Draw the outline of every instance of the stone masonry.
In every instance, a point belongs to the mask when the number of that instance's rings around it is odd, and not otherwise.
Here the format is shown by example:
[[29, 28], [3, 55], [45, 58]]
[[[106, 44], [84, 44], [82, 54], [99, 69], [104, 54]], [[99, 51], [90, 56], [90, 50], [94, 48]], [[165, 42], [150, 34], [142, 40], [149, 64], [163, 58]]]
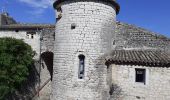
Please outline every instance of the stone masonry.
[[[114, 89], [112, 100], [169, 100], [170, 98], [170, 76], [169, 78], [170, 72], [170, 68], [163, 67], [165, 68], [160, 67], [156, 67], [140, 66], [122, 65], [117, 65], [113, 64], [112, 66], [111, 64], [112, 72], [112, 82], [115, 88]], [[146, 83], [144, 84], [135, 82], [135, 68], [139, 68], [146, 69]]]
[[[109, 100], [109, 87], [106, 80], [107, 76], [107, 67], [104, 63], [102, 55], [107, 52], [111, 50], [111, 41], [113, 37], [113, 32], [115, 28], [116, 22], [116, 12], [114, 6], [110, 3], [100, 0], [88, 0], [90, 1], [82, 0], [74, 0], [70, 1], [65, 1], [59, 4], [53, 6], [57, 6], [58, 12], [60, 12], [62, 16], [58, 21], [56, 25], [56, 34], [54, 46], [54, 67], [52, 89], [52, 95], [51, 100]], [[78, 78], [79, 61], [78, 55], [85, 55], [85, 72], [83, 80]]]
[[[105, 65], [106, 60], [105, 56], [108, 52], [116, 50], [140, 50], [145, 51], [145, 50], [169, 52], [170, 55], [170, 39], [164, 36], [158, 34], [136, 26], [116, 21], [116, 13], [118, 13], [119, 8], [117, 4], [114, 0], [57, 0], [54, 4], [57, 13], [57, 19], [56, 30], [54, 30], [54, 25], [36, 24], [24, 24], [16, 23], [16, 21], [6, 13], [0, 14], [0, 37], [10, 37], [22, 39], [31, 46], [37, 52], [36, 59], [36, 71], [35, 77], [38, 77], [34, 86], [28, 87], [32, 91], [31, 95], [34, 99], [43, 100], [64, 100], [135, 100], [169, 100], [170, 87], [168, 87], [170, 83], [168, 77], [170, 73], [170, 68], [163, 66], [159, 66], [155, 67], [151, 66], [132, 65], [120, 64], [115, 64], [108, 66]], [[146, 69], [146, 84], [135, 83], [135, 68]], [[80, 60], [79, 55], [85, 56], [84, 65], [84, 77], [80, 80], [79, 78]], [[22, 95], [22, 100], [27, 100], [30, 95]], [[154, 61], [160, 60], [159, 56]], [[30, 32], [36, 33], [32, 36]], [[34, 84], [31, 78], [30, 83]], [[115, 57], [113, 54], [109, 56]], [[114, 86], [113, 91], [111, 86]]]
[[21, 39], [32, 47], [32, 48], [36, 53], [35, 57], [34, 55], [34, 60], [35, 62], [33, 67], [32, 65], [32, 69], [34, 70], [31, 71], [27, 81], [26, 84], [23, 84], [22, 88], [25, 88], [21, 90], [23, 91], [19, 91], [16, 98], [19, 99], [25, 100], [24, 98], [28, 99], [32, 98], [36, 99], [34, 98], [38, 95], [39, 99], [44, 100], [48, 100], [50, 96], [51, 90], [51, 80], [52, 76], [53, 60], [53, 45], [55, 33], [54, 32], [54, 25], [46, 24], [28, 24], [16, 23], [16, 21], [11, 17], [10, 17], [8, 13], [3, 13], [1, 14], [0, 15], [0, 24], [0, 37], [10, 37], [18, 39]]
[[27, 35], [27, 31], [23, 31], [17, 32], [14, 30], [15, 31], [11, 31], [7, 30], [9, 31], [0, 31], [0, 35], [1, 33], [0, 37], [10, 37], [19, 39], [23, 39], [24, 41], [25, 42], [30, 45], [31, 45], [32, 49], [37, 52], [35, 53], [38, 54], [34, 57], [36, 60], [39, 59], [40, 49], [40, 42], [39, 38], [40, 40], [40, 35], [39, 34], [41, 33], [36, 32], [38, 33], [34, 34], [34, 39], [32, 39], [28, 36]]

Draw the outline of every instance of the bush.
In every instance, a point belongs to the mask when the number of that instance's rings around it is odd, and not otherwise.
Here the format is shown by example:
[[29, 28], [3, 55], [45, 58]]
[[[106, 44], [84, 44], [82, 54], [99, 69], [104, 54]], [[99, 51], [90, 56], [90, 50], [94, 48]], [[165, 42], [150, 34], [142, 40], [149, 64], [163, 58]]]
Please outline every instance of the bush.
[[9, 94], [13, 92], [18, 88], [19, 88], [22, 83], [22, 82], [26, 80], [28, 75], [29, 75], [29, 65], [30, 67], [33, 62], [33, 59], [34, 53], [31, 47], [32, 46], [30, 46], [21, 40], [16, 39], [12, 38], [0, 38], [0, 100], [3, 99]]

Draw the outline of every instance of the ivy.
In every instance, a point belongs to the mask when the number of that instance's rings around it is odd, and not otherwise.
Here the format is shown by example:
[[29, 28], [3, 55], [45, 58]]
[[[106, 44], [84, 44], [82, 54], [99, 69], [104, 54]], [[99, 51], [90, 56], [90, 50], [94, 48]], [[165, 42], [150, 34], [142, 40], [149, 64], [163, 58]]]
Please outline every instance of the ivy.
[[33, 61], [33, 57], [35, 53], [34, 52], [31, 47], [22, 40], [17, 39], [13, 38], [9, 38], [5, 37], [7, 38], [0, 38], [0, 100], [4, 100], [7, 95], [15, 91], [22, 83], [23, 82], [27, 79], [27, 76], [29, 75], [29, 71], [31, 64], [32, 66]]

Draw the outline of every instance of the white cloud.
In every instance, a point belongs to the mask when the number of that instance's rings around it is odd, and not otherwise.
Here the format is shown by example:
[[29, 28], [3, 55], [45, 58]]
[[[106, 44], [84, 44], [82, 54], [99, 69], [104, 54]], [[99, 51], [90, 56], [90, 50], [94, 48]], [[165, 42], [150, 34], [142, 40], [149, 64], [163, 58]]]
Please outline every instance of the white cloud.
[[27, 12], [38, 17], [39, 16], [41, 16], [45, 11], [45, 9], [50, 8], [52, 8], [52, 3], [53, 5], [54, 0], [18, 0], [18, 1], [27, 5], [28, 6], [32, 7], [33, 9], [34, 10], [30, 11]]
[[39, 17], [41, 17], [41, 16], [44, 12], [46, 10], [42, 9], [35, 9], [31, 11], [26, 12], [32, 15], [35, 15], [33, 16], [38, 18]]
[[44, 9], [48, 8], [52, 6], [53, 0], [19, 0], [19, 1], [28, 5], [29, 6], [36, 8], [40, 8]]

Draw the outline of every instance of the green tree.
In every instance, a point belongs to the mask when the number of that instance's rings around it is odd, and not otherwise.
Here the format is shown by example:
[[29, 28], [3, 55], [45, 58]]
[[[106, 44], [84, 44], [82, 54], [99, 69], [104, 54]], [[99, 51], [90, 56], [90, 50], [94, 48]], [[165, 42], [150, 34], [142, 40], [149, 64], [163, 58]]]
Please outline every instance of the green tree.
[[34, 51], [32, 50], [31, 46], [30, 46], [21, 40], [16, 39], [12, 38], [7, 38], [7, 37], [5, 38], [0, 38], [0, 99], [4, 100], [5, 97], [9, 94], [13, 92], [18, 88], [19, 88], [22, 83], [22, 82], [26, 80], [28, 75], [29, 75], [29, 66], [31, 66], [33, 62]]

